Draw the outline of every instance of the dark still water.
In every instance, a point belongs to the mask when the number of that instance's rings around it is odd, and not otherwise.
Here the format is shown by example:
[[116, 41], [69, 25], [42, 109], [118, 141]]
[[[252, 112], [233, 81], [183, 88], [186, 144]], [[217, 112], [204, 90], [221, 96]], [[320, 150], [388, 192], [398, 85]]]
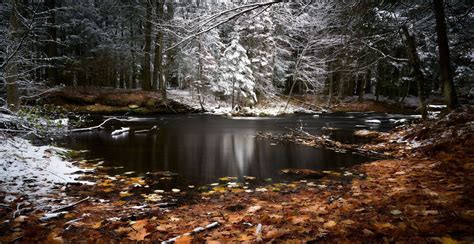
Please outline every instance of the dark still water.
[[[216, 182], [218, 177], [231, 176], [253, 176], [259, 179], [269, 178], [278, 179], [280, 170], [286, 168], [304, 168], [321, 170], [341, 168], [371, 160], [366, 157], [349, 153], [343, 153], [288, 143], [277, 143], [273, 141], [256, 137], [257, 132], [287, 133], [289, 129], [302, 126], [309, 133], [327, 134], [346, 142], [355, 142], [352, 134], [353, 130], [368, 128], [380, 130], [387, 130], [393, 126], [393, 120], [402, 118], [402, 115], [365, 114], [361, 113], [342, 113], [316, 116], [309, 115], [259, 118], [251, 117], [229, 119], [224, 117], [205, 115], [166, 115], [149, 118], [127, 118], [133, 120], [120, 124], [107, 130], [77, 133], [64, 138], [65, 147], [78, 150], [88, 150], [86, 157], [90, 159], [100, 158], [104, 160], [106, 166], [122, 167], [116, 173], [134, 171], [138, 174], [159, 171], [169, 171], [177, 173], [187, 183], [198, 184]], [[126, 133], [116, 136], [111, 135], [112, 130], [128, 126], [132, 131], [152, 128], [155, 124], [160, 130], [144, 133]], [[98, 118], [98, 123], [105, 118]]]

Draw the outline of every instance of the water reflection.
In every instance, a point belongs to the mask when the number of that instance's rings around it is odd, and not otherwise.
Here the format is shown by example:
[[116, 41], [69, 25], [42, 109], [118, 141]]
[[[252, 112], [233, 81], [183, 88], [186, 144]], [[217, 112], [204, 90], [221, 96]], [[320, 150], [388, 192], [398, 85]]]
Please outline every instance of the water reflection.
[[[335, 127], [339, 129], [332, 134], [343, 139], [353, 140], [352, 131], [359, 125], [363, 124], [367, 116], [350, 114], [351, 116], [336, 116], [315, 118], [311, 116], [282, 117], [264, 120], [256, 119], [235, 120], [218, 117], [200, 115], [190, 116], [165, 116], [134, 121], [126, 125], [134, 129], [141, 129], [148, 128], [157, 124], [160, 130], [148, 133], [126, 133], [112, 137], [109, 131], [104, 131], [79, 133], [65, 139], [66, 146], [75, 149], [84, 149], [89, 150], [87, 157], [92, 158], [104, 158], [105, 164], [112, 166], [123, 166], [123, 171], [135, 171], [141, 173], [156, 171], [169, 171], [179, 173], [182, 178], [191, 183], [206, 183], [215, 182], [217, 178], [225, 176], [236, 176], [241, 178], [246, 175], [261, 178], [278, 178], [280, 169], [288, 168], [332, 169], [364, 162], [369, 159], [362, 156], [313, 148], [287, 143], [279, 143], [275, 145], [272, 141], [254, 137], [258, 131], [266, 131], [281, 133], [298, 126], [300, 120], [305, 129], [313, 133], [322, 133], [321, 127]], [[378, 128], [387, 127], [384, 119]]]

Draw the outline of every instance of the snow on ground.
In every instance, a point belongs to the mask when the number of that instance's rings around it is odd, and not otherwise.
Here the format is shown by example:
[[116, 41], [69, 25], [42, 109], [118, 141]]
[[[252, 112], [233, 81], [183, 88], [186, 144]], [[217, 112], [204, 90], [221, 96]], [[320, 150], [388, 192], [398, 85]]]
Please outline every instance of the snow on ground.
[[[403, 106], [406, 107], [415, 108], [419, 106], [419, 101], [418, 97], [414, 96], [408, 96], [403, 99], [403, 102]], [[386, 102], [392, 104], [400, 104], [402, 101], [398, 100], [390, 99], [389, 97], [383, 96], [379, 96], [378, 102], [379, 101]], [[376, 96], [373, 94], [368, 93], [370, 94], [364, 94], [364, 100], [373, 100], [373, 101], [377, 100]], [[345, 100], [350, 101], [356, 101], [358, 100], [358, 96], [350, 96], [345, 98]]]
[[[203, 96], [203, 106], [207, 114], [224, 115], [232, 116], [232, 114], [239, 114], [255, 116], [273, 116], [285, 114], [302, 113], [306, 113], [313, 114], [317, 112], [290, 104], [288, 106], [285, 111], [286, 101], [277, 97], [273, 97], [271, 103], [265, 103], [264, 105], [258, 104], [251, 108], [249, 107], [244, 107], [239, 111], [232, 110], [231, 105], [227, 102], [214, 99], [213, 97]], [[193, 93], [187, 90], [168, 90], [168, 98], [187, 105], [198, 110], [202, 108], [199, 102], [198, 95], [196, 92]]]
[[28, 140], [16, 137], [10, 138], [0, 135], [0, 191], [14, 195], [18, 194], [40, 196], [46, 196], [66, 183], [77, 182], [76, 179], [79, 175], [73, 173], [79, 171], [79, 168], [64, 160], [59, 156], [59, 152], [64, 152], [64, 149], [48, 146], [36, 146], [30, 143]]

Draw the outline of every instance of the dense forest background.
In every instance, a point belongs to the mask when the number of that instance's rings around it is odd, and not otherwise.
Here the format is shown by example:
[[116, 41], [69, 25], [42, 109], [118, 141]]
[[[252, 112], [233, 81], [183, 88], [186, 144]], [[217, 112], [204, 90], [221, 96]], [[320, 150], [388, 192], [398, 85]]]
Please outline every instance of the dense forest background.
[[0, 93], [11, 109], [17, 108], [22, 96], [35, 95], [49, 87], [65, 86], [108, 87], [127, 89], [158, 90], [164, 98], [168, 88], [192, 90], [201, 95], [219, 100], [234, 100], [245, 106], [251, 106], [261, 100], [279, 94], [313, 94], [328, 99], [329, 103], [347, 96], [358, 96], [362, 100], [365, 94], [373, 94], [377, 99], [381, 96], [400, 101], [411, 95], [420, 96], [444, 96], [448, 105], [453, 108], [460, 101], [466, 101], [474, 94], [473, 67], [474, 50], [472, 46], [473, 19], [472, 4], [468, 1], [416, 1], [412, 3], [393, 1], [351, 1], [347, 2], [315, 1], [173, 0], [47, 0], [41, 1], [11, 0], [0, 2]]

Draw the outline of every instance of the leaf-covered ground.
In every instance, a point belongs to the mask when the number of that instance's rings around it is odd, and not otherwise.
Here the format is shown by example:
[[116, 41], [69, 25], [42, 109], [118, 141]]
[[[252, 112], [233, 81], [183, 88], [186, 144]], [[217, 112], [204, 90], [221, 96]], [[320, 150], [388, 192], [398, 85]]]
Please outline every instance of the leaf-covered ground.
[[[446, 115], [443, 119], [399, 128], [392, 133], [376, 135], [377, 139], [364, 147], [394, 155], [396, 159], [381, 160], [357, 166], [341, 172], [316, 172], [319, 178], [297, 179], [284, 183], [255, 184], [251, 177], [240, 183], [233, 182], [233, 178], [222, 178], [218, 183], [206, 186], [187, 186], [180, 189], [162, 189], [163, 183], [174, 176], [168, 173], [150, 174], [144, 177], [110, 176], [96, 164], [89, 162], [80, 162], [81, 167], [96, 167], [96, 173], [83, 178], [96, 182], [95, 186], [69, 185], [65, 190], [67, 199], [90, 199], [49, 218], [44, 219], [47, 209], [18, 212], [18, 205], [23, 199], [7, 204], [1, 204], [1, 242], [16, 240], [22, 242], [47, 241], [51, 242], [110, 241], [133, 242], [139, 240], [150, 241], [165, 241], [177, 237], [176, 242], [206, 241], [314, 241], [331, 243], [340, 242], [354, 243], [363, 242], [452, 243], [459, 240], [470, 244], [474, 239], [474, 185], [473, 112], [471, 108]], [[309, 176], [311, 172], [299, 171], [293, 173]]]

